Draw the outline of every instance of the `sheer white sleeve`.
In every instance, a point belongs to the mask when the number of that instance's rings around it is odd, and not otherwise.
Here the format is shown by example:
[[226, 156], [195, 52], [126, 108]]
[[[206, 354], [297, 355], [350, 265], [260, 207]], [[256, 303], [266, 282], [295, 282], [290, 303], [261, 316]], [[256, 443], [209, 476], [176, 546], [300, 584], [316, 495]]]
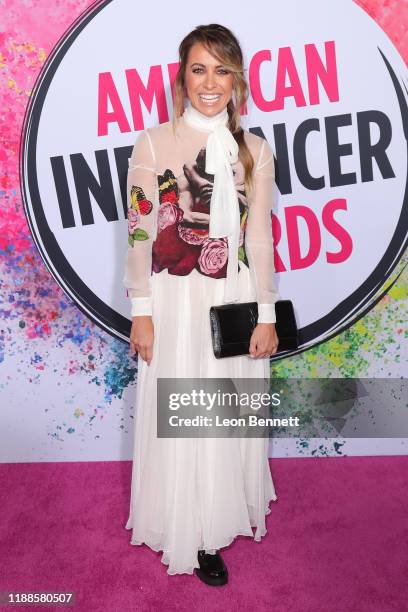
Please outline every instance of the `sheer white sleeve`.
[[148, 133], [145, 129], [140, 135], [133, 148], [129, 164], [127, 179], [128, 241], [123, 282], [131, 299], [131, 316], [152, 315], [151, 291], [152, 251], [155, 207], [154, 207], [156, 183], [155, 160], [154, 150]]
[[272, 232], [272, 218], [273, 190], [275, 175], [273, 152], [268, 142], [263, 138], [257, 163], [254, 172], [254, 189], [249, 204], [248, 217], [245, 235], [245, 247], [251, 274], [256, 290], [256, 299], [258, 303], [258, 323], [276, 323], [275, 303], [279, 298], [275, 285], [274, 246]]

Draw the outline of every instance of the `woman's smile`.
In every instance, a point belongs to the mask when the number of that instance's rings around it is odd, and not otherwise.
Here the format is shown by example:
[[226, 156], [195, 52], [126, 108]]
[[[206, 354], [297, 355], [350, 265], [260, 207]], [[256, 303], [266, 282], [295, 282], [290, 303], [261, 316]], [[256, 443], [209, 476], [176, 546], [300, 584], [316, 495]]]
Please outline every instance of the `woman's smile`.
[[212, 55], [207, 50], [202, 44], [195, 43], [190, 50], [185, 77], [186, 94], [193, 106], [204, 114], [211, 116], [220, 112], [225, 108], [231, 98], [233, 89], [233, 74], [228, 70]]

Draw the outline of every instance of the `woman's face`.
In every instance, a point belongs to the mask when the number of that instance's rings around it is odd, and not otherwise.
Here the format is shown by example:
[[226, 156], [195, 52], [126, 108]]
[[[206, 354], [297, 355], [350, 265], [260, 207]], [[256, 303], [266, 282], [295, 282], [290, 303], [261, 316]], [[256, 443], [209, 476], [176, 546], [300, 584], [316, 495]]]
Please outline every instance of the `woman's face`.
[[233, 90], [233, 74], [223, 67], [216, 58], [209, 53], [201, 43], [195, 43], [191, 48], [189, 52], [185, 75], [185, 81], [186, 93], [193, 107], [208, 116], [212, 116], [222, 111], [231, 99]]

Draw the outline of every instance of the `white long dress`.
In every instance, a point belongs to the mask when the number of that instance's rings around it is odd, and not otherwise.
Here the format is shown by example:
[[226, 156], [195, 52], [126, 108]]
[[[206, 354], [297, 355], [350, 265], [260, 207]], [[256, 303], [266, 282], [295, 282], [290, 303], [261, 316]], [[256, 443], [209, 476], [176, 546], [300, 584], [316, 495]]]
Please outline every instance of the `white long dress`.
[[[209, 307], [223, 302], [228, 247], [225, 239], [208, 238], [208, 217], [213, 176], [205, 174], [205, 146], [208, 133], [192, 127], [181, 116], [174, 134], [171, 121], [143, 131], [134, 146], [128, 172], [128, 216], [129, 244], [125, 268], [124, 283], [136, 309], [151, 308], [154, 327], [153, 357], [149, 366], [139, 355], [138, 364], [134, 450], [129, 517], [125, 527], [132, 530], [131, 545], [145, 544], [156, 551], [162, 551], [161, 561], [168, 566], [168, 574], [191, 573], [198, 567], [197, 550], [217, 550], [230, 544], [237, 535], [247, 535], [258, 541], [266, 534], [265, 517], [270, 511], [269, 502], [277, 498], [269, 467], [267, 438], [160, 438], [156, 436], [157, 415], [156, 408], [157, 378], [253, 378], [269, 378], [269, 359], [244, 356], [216, 359], [212, 350]], [[239, 274], [240, 302], [257, 300], [259, 304], [273, 304], [278, 297], [274, 287], [273, 245], [271, 227], [272, 190], [274, 178], [273, 154], [269, 144], [257, 135], [245, 131], [244, 136], [254, 158], [254, 191], [251, 199], [246, 197], [243, 182], [243, 168], [240, 161], [234, 166], [234, 176], [240, 203], [241, 227]]]

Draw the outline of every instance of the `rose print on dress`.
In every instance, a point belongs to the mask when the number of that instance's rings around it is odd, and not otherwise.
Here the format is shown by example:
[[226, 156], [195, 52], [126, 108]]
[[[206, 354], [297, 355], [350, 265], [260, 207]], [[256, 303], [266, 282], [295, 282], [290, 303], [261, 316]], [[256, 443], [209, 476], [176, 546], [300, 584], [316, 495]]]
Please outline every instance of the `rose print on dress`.
[[130, 191], [130, 201], [131, 205], [128, 210], [128, 239], [129, 245], [133, 247], [136, 240], [147, 240], [149, 237], [148, 233], [142, 228], [138, 227], [141, 219], [141, 215], [147, 215], [151, 213], [153, 206], [151, 201], [147, 199], [142, 188], [133, 184]]
[[203, 243], [198, 261], [201, 272], [207, 275], [216, 276], [220, 270], [226, 265], [228, 258], [228, 244], [226, 239], [222, 238], [214, 238], [216, 239], [207, 238]]
[[[205, 172], [205, 160], [206, 150], [204, 146], [194, 161], [184, 164], [182, 173], [177, 179], [171, 169], [167, 168], [164, 173], [158, 175], [159, 197], [157, 236], [153, 244], [153, 257], [152, 268], [156, 273], [167, 267], [169, 274], [187, 275], [194, 269], [207, 276], [218, 278], [226, 277], [228, 258], [228, 242], [226, 238], [209, 238], [210, 206], [213, 187], [214, 176]], [[244, 242], [248, 205], [243, 184], [242, 164], [233, 164], [233, 169], [240, 211], [240, 236], [238, 258], [248, 265]]]
[[178, 220], [182, 218], [182, 212], [177, 205], [170, 203], [165, 203], [160, 207], [158, 215], [158, 232], [163, 230], [170, 225], [177, 223]]
[[205, 230], [200, 230], [196, 229], [194, 230], [184, 225], [179, 224], [178, 228], [178, 232], [180, 236], [184, 241], [188, 243], [197, 245], [201, 245], [208, 236], [208, 232]]
[[130, 235], [132, 235], [136, 229], [139, 222], [140, 218], [139, 212], [132, 207], [128, 209], [128, 231]]

